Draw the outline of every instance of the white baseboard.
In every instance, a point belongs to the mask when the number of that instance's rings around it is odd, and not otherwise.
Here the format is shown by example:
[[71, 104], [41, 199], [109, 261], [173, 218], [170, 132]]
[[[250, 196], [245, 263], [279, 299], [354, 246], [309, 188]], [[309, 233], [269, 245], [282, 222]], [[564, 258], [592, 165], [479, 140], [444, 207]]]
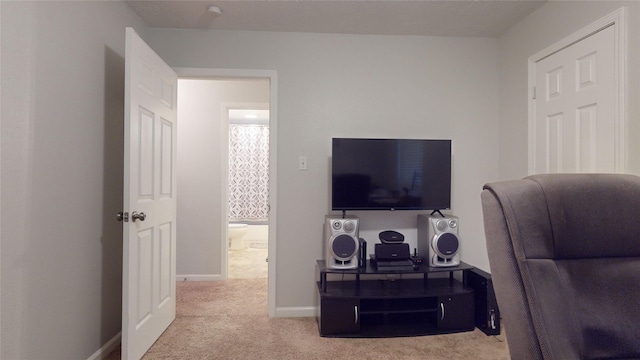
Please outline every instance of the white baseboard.
[[192, 274], [190, 275], [176, 275], [176, 281], [218, 281], [225, 280], [222, 275], [200, 275]]
[[276, 308], [275, 317], [280, 317], [284, 318], [291, 317], [315, 317], [317, 314], [317, 307], [280, 307]]
[[100, 360], [105, 358], [114, 350], [120, 345], [121, 341], [121, 331], [119, 333], [102, 346], [100, 349], [90, 356], [87, 360]]

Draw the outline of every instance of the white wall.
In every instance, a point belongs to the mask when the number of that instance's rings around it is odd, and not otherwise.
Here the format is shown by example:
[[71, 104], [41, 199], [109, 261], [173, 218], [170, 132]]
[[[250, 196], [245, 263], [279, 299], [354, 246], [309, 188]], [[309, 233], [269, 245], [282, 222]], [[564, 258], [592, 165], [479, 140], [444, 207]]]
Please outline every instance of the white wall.
[[87, 359], [121, 331], [122, 225], [114, 220], [122, 205], [123, 147], [124, 56], [125, 26], [132, 26], [144, 30], [141, 22], [123, 2], [1, 1], [1, 49], [2, 113], [1, 136], [2, 187], [1, 192], [2, 221], [1, 238], [1, 309], [2, 359]]
[[[329, 164], [331, 138], [335, 136], [429, 138], [453, 139], [453, 213], [460, 216], [463, 260], [488, 270], [479, 195], [483, 184], [498, 178], [498, 51], [496, 39], [312, 34], [223, 31], [201, 31], [149, 29], [149, 44], [173, 67], [223, 68], [276, 70], [278, 80], [278, 200], [276, 275], [276, 305], [278, 313], [283, 314], [289, 309], [313, 307], [315, 260], [323, 257], [322, 228], [325, 214], [329, 211]], [[416, 212], [397, 212], [369, 213], [361, 212], [362, 228], [369, 242], [374, 242], [379, 231], [389, 229], [406, 229], [408, 240], [415, 242]], [[299, 155], [308, 155], [309, 170], [297, 170]]]
[[226, 215], [222, 210], [223, 178], [227, 177], [226, 163], [228, 128], [224, 114], [228, 106], [239, 106], [245, 104], [269, 105], [269, 79], [206, 80], [180, 79], [178, 97], [178, 150], [177, 171], [178, 191], [177, 226], [177, 258], [176, 271], [179, 276], [195, 275], [214, 278], [222, 273], [222, 259], [221, 226], [227, 226]]
[[627, 7], [628, 38], [627, 81], [628, 87], [627, 116], [629, 124], [627, 144], [629, 145], [627, 169], [629, 173], [640, 173], [640, 103], [639, 99], [640, 79], [640, 70], [637, 66], [640, 62], [640, 3], [636, 1], [550, 1], [538, 9], [499, 38], [500, 59], [500, 179], [517, 179], [527, 175], [527, 105], [527, 62], [529, 57], [621, 7]]

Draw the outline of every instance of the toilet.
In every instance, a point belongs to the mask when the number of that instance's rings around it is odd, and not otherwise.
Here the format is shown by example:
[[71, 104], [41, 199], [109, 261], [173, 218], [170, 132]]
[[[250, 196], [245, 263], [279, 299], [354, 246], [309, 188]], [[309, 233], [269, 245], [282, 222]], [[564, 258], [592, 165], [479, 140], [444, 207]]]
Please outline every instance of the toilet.
[[238, 223], [230, 223], [228, 227], [229, 247], [230, 250], [236, 250], [243, 249], [244, 247], [243, 239], [244, 235], [248, 232], [248, 224]]

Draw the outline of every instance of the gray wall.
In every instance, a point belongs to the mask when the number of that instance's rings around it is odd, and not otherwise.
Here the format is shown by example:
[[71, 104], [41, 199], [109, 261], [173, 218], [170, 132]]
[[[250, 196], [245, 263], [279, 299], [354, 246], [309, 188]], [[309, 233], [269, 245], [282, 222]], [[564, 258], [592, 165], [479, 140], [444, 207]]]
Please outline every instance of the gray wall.
[[123, 2], [61, 2], [1, 1], [2, 60], [1, 191], [2, 222], [1, 237], [1, 359], [86, 359], [119, 333], [121, 326], [122, 226], [113, 217], [122, 205], [123, 148], [124, 62], [125, 26], [134, 26], [143, 32], [143, 24]]
[[[149, 44], [173, 67], [260, 69], [277, 71], [278, 91], [277, 195], [278, 199], [276, 273], [276, 314], [292, 314], [297, 308], [310, 309], [314, 302], [314, 261], [323, 257], [322, 228], [325, 214], [329, 212], [329, 169], [331, 138], [335, 136], [371, 137], [441, 138], [453, 140], [453, 197], [452, 212], [460, 217], [460, 234], [463, 260], [488, 270], [483, 234], [479, 194], [483, 184], [498, 178], [498, 40], [483, 38], [451, 38], [216, 31], [207, 32], [182, 30], [149, 29]], [[375, 243], [379, 230], [394, 229], [404, 232], [409, 242], [416, 242], [417, 212], [360, 212], [363, 234], [368, 241]], [[300, 172], [297, 167], [299, 155], [308, 155], [309, 170]]]
[[640, 2], [634, 1], [551, 1], [538, 9], [500, 37], [500, 143], [500, 179], [517, 179], [527, 175], [527, 134], [528, 114], [527, 64], [528, 58], [586, 26], [624, 6], [627, 11], [628, 36], [627, 83], [628, 87], [627, 116], [629, 127], [627, 133], [628, 155], [627, 172], [636, 174], [640, 173], [640, 125], [640, 103], [639, 98], [640, 70], [637, 66], [640, 62]]

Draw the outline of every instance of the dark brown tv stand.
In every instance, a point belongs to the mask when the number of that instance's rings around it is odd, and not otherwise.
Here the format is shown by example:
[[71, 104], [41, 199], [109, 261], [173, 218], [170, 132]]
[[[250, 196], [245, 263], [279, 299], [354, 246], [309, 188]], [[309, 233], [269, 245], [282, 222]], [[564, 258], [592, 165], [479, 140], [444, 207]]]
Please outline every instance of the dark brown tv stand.
[[[423, 264], [414, 270], [391, 271], [387, 270], [381, 271], [367, 262], [367, 267], [350, 270], [327, 269], [324, 260], [317, 260], [316, 267], [318, 277], [317, 286], [317, 319], [320, 335], [330, 337], [393, 337], [426, 335], [470, 331], [474, 329], [474, 290], [466, 286], [466, 273], [475, 267], [463, 263], [455, 267], [433, 268]], [[457, 271], [462, 273], [462, 281], [456, 280], [454, 275]]]

